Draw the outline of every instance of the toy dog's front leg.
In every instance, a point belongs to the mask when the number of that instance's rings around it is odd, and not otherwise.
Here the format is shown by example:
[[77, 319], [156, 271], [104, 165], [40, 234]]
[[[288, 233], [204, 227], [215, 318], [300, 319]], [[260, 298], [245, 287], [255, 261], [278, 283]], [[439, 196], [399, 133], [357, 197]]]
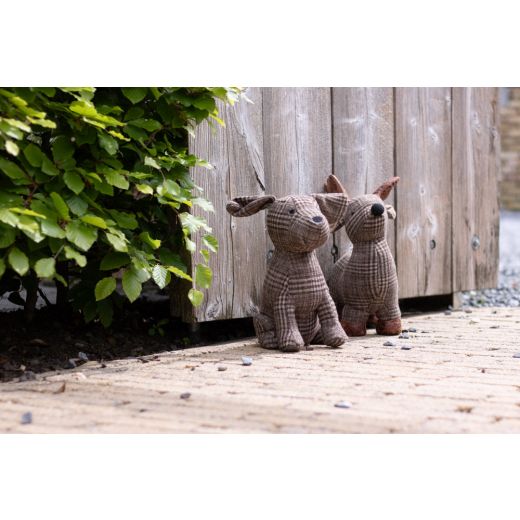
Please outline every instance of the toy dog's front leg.
[[277, 349], [278, 345], [276, 336], [275, 325], [273, 318], [263, 313], [260, 313], [253, 317], [253, 322], [255, 330], [260, 346], [266, 349]]
[[355, 308], [348, 304], [345, 304], [342, 311], [341, 322], [342, 327], [349, 337], [360, 336], [366, 335], [367, 322], [369, 317], [368, 305], [366, 308]]
[[304, 341], [299, 331], [295, 315], [295, 308], [289, 295], [288, 292], [283, 292], [278, 298], [274, 306], [274, 317], [279, 350], [286, 352], [298, 352], [304, 345]]
[[317, 312], [321, 327], [321, 338], [324, 344], [333, 347], [337, 347], [346, 342], [348, 338], [339, 321], [335, 305], [328, 291], [327, 292], [324, 300], [318, 307]]

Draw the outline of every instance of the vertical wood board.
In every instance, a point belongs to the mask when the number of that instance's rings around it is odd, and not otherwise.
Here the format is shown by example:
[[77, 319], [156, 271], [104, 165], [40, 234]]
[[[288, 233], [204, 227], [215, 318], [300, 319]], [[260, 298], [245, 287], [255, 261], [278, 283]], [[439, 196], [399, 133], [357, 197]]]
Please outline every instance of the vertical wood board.
[[401, 177], [396, 197], [398, 218], [396, 245], [396, 257], [401, 298], [452, 293], [451, 216], [452, 209], [451, 144], [451, 88], [396, 88], [396, 175]]

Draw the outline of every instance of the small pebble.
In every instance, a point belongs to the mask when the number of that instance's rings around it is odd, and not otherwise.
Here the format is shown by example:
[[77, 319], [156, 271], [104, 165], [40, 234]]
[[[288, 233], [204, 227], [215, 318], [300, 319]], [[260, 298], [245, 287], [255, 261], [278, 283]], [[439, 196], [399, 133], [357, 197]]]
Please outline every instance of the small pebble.
[[478, 318], [471, 318], [469, 322], [471, 324], [475, 324], [480, 323], [480, 319]]
[[242, 363], [244, 366], [248, 366], [252, 365], [253, 360], [252, 359], [252, 358], [247, 356], [243, 356], [242, 359]]
[[76, 368], [76, 363], [73, 359], [69, 359], [67, 363], [66, 368], [71, 368], [69, 369]]
[[513, 356], [513, 358], [520, 358], [520, 351], [519, 353], [515, 353]]
[[466, 308], [465, 307], [464, 312], [469, 314], [473, 312], [472, 309], [468, 308]]
[[386, 341], [383, 345], [386, 346], [397, 346], [397, 343], [395, 341], [390, 340]]
[[407, 334], [409, 333], [403, 333], [399, 335], [399, 339], [410, 339], [409, 335]]
[[451, 310], [447, 310], [443, 312], [445, 313], [444, 314], [448, 316], [452, 314], [452, 311]]
[[27, 371], [25, 371], [19, 379], [20, 382], [25, 381], [29, 381], [37, 379], [35, 373], [29, 370]]
[[499, 327], [499, 325], [493, 325], [489, 327], [492, 329], [498, 329]]
[[78, 354], [78, 358], [83, 361], [89, 361], [89, 359], [86, 353], [82, 352], [79, 352]]
[[343, 401], [336, 402], [334, 406], [338, 408], [348, 409], [352, 407], [352, 403], [348, 402], [350, 401]]
[[32, 422], [32, 414], [31, 412], [27, 412], [23, 414], [21, 418], [21, 423], [22, 425], [27, 424], [31, 424]]
[[182, 393], [180, 396], [181, 399], [185, 399], [185, 400], [190, 398], [191, 397], [191, 393], [189, 392], [184, 392], [186, 393]]
[[227, 367], [225, 366], [219, 366], [218, 365], [217, 370], [223, 372], [221, 371], [226, 371], [227, 369]]
[[404, 350], [411, 350], [412, 348], [412, 346], [406, 346], [405, 345], [401, 346], [401, 349]]
[[415, 333], [417, 332], [417, 329], [413, 327], [410, 327], [408, 330], [408, 332]]

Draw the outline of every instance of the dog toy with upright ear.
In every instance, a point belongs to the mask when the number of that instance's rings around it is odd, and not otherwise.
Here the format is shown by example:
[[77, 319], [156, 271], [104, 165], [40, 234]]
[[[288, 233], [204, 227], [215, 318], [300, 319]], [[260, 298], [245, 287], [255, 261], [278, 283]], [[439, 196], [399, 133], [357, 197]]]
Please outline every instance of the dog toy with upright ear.
[[[387, 218], [395, 218], [395, 211], [393, 207], [383, 203], [399, 180], [399, 176], [393, 178], [381, 185], [372, 195], [364, 195], [350, 200], [343, 220], [347, 234], [353, 245], [352, 251], [344, 255], [335, 263], [328, 281], [332, 296], [338, 307], [342, 326], [349, 336], [361, 336], [366, 334], [367, 322], [375, 321], [376, 333], [384, 335], [398, 335], [401, 331], [401, 315], [398, 302], [398, 283], [395, 263], [386, 239]], [[334, 175], [330, 175], [325, 182], [325, 191], [329, 193], [342, 193], [347, 196], [346, 191]]]
[[253, 319], [260, 346], [294, 353], [312, 342], [337, 347], [346, 341], [347, 337], [339, 322], [336, 308], [330, 294], [314, 250], [326, 242], [330, 233], [342, 225], [348, 199], [342, 194], [318, 194], [310, 196], [290, 196], [278, 199], [272, 196], [248, 197], [235, 198], [227, 204], [226, 210], [235, 217], [243, 217], [252, 215], [267, 208], [267, 229], [275, 248], [264, 282], [260, 311]]

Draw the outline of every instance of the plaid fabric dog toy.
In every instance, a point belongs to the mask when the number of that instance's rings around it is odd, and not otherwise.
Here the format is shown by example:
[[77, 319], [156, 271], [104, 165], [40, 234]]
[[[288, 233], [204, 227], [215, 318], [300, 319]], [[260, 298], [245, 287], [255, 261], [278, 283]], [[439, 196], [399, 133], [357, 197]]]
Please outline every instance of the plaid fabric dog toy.
[[309, 196], [288, 196], [277, 200], [274, 196], [244, 197], [235, 198], [227, 204], [227, 211], [236, 218], [249, 216], [267, 208], [267, 228], [275, 249], [267, 270], [259, 313], [254, 318], [254, 324], [260, 345], [268, 349], [278, 349], [285, 352], [296, 352], [312, 342], [337, 347], [346, 341], [347, 337], [340, 324], [336, 310], [314, 250], [326, 242], [331, 232], [341, 226], [348, 200], [344, 194], [317, 194]]
[[[398, 302], [398, 283], [395, 263], [386, 240], [387, 218], [395, 218], [395, 210], [390, 206], [382, 204], [400, 178], [394, 177], [378, 187], [372, 195], [365, 195], [349, 200], [348, 207], [345, 216], [345, 227], [347, 234], [353, 245], [352, 251], [342, 256], [335, 264], [328, 282], [332, 296], [338, 307], [342, 326], [349, 336], [362, 336], [366, 334], [367, 322], [375, 322], [376, 332], [383, 335], [398, 335], [401, 331], [401, 315]], [[329, 193], [342, 193], [347, 196], [346, 190], [334, 175], [330, 175], [325, 182], [325, 191]]]

